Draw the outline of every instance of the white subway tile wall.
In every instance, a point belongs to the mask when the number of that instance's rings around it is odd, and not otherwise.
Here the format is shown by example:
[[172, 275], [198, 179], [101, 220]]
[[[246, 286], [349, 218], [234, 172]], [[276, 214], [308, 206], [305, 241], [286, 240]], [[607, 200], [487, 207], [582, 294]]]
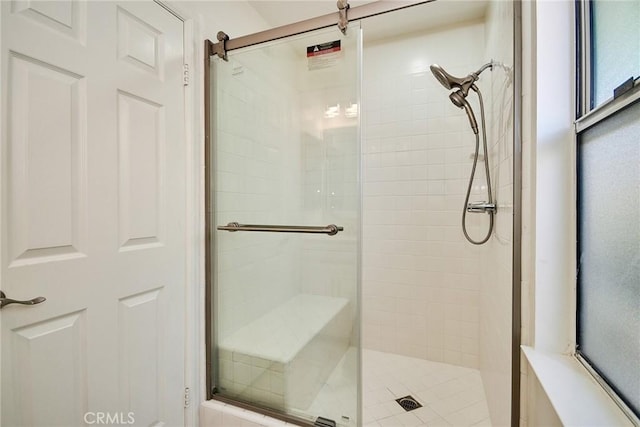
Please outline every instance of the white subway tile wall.
[[[301, 202], [299, 100], [289, 82], [293, 75], [292, 57], [271, 59], [272, 52], [265, 49], [255, 49], [238, 56], [231, 56], [229, 62], [213, 61], [217, 78], [214, 89], [216, 94], [213, 107], [214, 123], [216, 129], [214, 167], [215, 208], [217, 224], [225, 224], [234, 221], [251, 224], [295, 224], [299, 216]], [[296, 238], [277, 233], [233, 233], [214, 231], [216, 240], [218, 301], [224, 301], [215, 307], [218, 336], [223, 339], [271, 310], [299, 292], [299, 263], [291, 263], [298, 252], [299, 242]]]
[[[476, 141], [464, 112], [448, 100], [448, 91], [440, 85], [430, 72], [429, 65], [437, 62], [453, 75], [466, 75], [490, 59], [485, 56], [485, 25], [481, 22], [471, 22], [419, 34], [368, 44], [365, 39], [363, 82], [364, 209], [363, 216], [363, 343], [366, 348], [474, 368], [480, 367], [479, 354], [481, 271], [480, 249], [466, 242], [461, 230], [461, 214]], [[468, 215], [469, 232], [478, 239], [487, 226], [478, 215]], [[482, 170], [478, 168], [471, 200], [483, 200], [485, 182]], [[477, 103], [473, 103], [474, 93], [469, 98], [480, 120]], [[482, 82], [491, 78], [488, 72], [481, 77]]]
[[[472, 24], [366, 47], [364, 74], [364, 262], [364, 347], [481, 369], [494, 422], [508, 424], [510, 396], [511, 284], [513, 161], [513, 96], [512, 5], [502, 2], [491, 2], [485, 24]], [[494, 235], [484, 247], [474, 247], [465, 241], [460, 231], [460, 212], [470, 170], [474, 139], [464, 113], [449, 103], [446, 92], [425, 68], [429, 63], [438, 63], [455, 75], [465, 75], [491, 59], [501, 65], [484, 73], [478, 85], [483, 92], [486, 110], [492, 186], [498, 205]], [[472, 236], [480, 237], [488, 225], [486, 217], [469, 216]], [[485, 200], [483, 171], [480, 163], [471, 199]], [[469, 99], [479, 117], [479, 106], [472, 93]]]

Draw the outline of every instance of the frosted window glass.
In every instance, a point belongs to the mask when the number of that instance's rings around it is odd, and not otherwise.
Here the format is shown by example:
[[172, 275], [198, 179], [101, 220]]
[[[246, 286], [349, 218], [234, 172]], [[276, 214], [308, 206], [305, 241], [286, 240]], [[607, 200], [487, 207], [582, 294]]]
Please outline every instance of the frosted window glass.
[[612, 1], [608, 0], [597, 0], [592, 2], [592, 12], [593, 74], [594, 84], [593, 103], [592, 108], [596, 107], [612, 97], [614, 89], [632, 76], [637, 78], [640, 74], [640, 1], [635, 0]]
[[579, 144], [578, 201], [579, 245], [578, 306], [578, 350], [606, 379], [636, 413], [640, 412], [640, 102], [582, 133]]

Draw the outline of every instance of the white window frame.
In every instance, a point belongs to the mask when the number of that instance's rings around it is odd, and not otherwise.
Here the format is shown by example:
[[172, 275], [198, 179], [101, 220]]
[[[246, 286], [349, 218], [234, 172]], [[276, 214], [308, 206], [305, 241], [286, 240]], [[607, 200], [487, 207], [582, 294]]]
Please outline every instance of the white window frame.
[[[574, 123], [575, 129], [575, 142], [578, 143], [580, 134], [591, 127], [600, 123], [634, 103], [640, 99], [640, 79], [636, 77], [633, 88], [616, 98], [612, 97], [600, 105], [591, 108], [592, 89], [591, 80], [591, 66], [592, 62], [591, 53], [593, 51], [591, 23], [591, 2], [587, 0], [581, 0], [575, 5], [580, 8], [576, 11], [578, 27], [576, 31], [579, 66], [576, 70], [576, 113], [578, 117]], [[640, 425], [640, 419], [612, 388], [608, 383], [577, 351], [577, 311], [576, 309], [575, 335], [576, 339], [574, 351], [574, 355], [616, 404], [635, 425]], [[577, 283], [576, 285], [575, 303], [577, 308]]]
[[591, 43], [591, 23], [589, 17], [591, 13], [591, 2], [587, 0], [580, 0], [579, 18], [580, 26], [578, 30], [578, 40], [580, 52], [580, 69], [576, 76], [580, 83], [579, 83], [577, 92], [579, 97], [577, 110], [578, 118], [575, 122], [576, 135], [582, 132], [588, 128], [602, 121], [631, 104], [640, 99], [640, 79], [636, 78], [632, 89], [615, 99], [612, 97], [600, 105], [592, 109], [589, 104], [592, 95], [591, 90], [591, 85], [583, 83], [590, 82], [592, 77], [590, 65], [592, 60], [591, 55], [592, 48]]

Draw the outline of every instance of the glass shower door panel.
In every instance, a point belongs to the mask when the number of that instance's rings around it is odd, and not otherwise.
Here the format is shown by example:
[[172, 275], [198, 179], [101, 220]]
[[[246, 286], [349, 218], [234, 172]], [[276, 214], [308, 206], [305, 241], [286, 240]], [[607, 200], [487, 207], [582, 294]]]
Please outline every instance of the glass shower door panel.
[[360, 29], [351, 24], [346, 37], [336, 27], [230, 52], [228, 63], [215, 58], [211, 63], [215, 83], [212, 90], [214, 144], [211, 152], [213, 204], [214, 279], [213, 300], [214, 383], [217, 395], [276, 412], [313, 421], [322, 416], [344, 426], [357, 425], [359, 357], [358, 304], [360, 217], [360, 188], [359, 97]]

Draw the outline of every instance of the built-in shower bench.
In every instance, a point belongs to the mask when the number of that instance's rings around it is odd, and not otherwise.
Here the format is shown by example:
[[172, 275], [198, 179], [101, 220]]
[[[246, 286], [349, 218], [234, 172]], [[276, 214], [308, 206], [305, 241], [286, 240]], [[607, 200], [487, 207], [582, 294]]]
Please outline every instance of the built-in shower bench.
[[219, 345], [220, 372], [218, 384], [226, 395], [280, 409], [306, 409], [312, 402], [320, 389], [348, 348], [352, 330], [352, 316], [348, 299], [342, 298], [300, 294], [294, 297], [222, 340]]

